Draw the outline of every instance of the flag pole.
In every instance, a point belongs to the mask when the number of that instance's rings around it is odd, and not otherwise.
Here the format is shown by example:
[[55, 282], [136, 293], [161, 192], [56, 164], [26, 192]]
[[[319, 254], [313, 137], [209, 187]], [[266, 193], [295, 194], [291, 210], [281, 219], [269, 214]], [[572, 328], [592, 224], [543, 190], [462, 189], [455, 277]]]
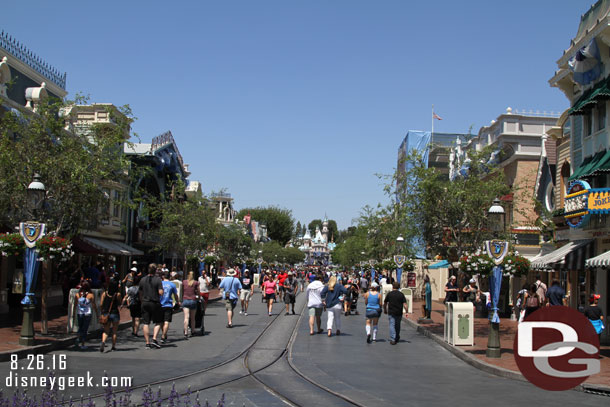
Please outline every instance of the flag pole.
[[431, 125], [431, 138], [433, 137], [434, 129], [434, 106], [432, 103]]

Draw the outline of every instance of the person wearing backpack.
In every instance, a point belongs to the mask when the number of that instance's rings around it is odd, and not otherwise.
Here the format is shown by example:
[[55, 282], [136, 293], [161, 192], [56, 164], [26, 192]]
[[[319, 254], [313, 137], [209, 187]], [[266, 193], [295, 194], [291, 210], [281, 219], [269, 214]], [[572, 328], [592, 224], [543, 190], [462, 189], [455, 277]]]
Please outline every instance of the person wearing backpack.
[[225, 309], [226, 307], [228, 321], [227, 328], [233, 328], [232, 319], [233, 315], [233, 311], [238, 301], [242, 287], [240, 280], [236, 278], [236, 271], [233, 269], [229, 269], [227, 272], [227, 277], [223, 279], [219, 287], [223, 292], [223, 297], [225, 301]]
[[526, 318], [531, 314], [540, 308], [542, 304], [540, 297], [537, 293], [538, 288], [537, 284], [532, 284], [527, 292], [524, 297], [525, 311], [524, 319]]
[[132, 336], [137, 337], [139, 329], [140, 323], [140, 319], [142, 314], [140, 298], [139, 293], [139, 281], [140, 279], [136, 276], [134, 276], [133, 284], [129, 287], [127, 289], [126, 295], [123, 301], [123, 305], [126, 305], [130, 311], [130, 315], [132, 319]]

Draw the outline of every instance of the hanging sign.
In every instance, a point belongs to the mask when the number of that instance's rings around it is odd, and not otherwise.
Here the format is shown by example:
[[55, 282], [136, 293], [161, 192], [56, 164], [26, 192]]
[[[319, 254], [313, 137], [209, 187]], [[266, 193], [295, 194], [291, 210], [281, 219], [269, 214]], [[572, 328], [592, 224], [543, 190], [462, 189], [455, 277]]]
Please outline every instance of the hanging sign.
[[569, 226], [574, 228], [582, 226], [585, 224], [589, 216], [589, 195], [591, 191], [590, 185], [586, 181], [576, 180], [570, 184], [565, 198], [564, 211], [564, 216]]
[[396, 265], [397, 268], [402, 268], [405, 263], [406, 259], [406, 256], [404, 255], [394, 255], [394, 261]]
[[205, 261], [206, 254], [205, 251], [201, 250], [199, 252], [198, 250], [197, 257], [199, 262], [202, 263]]
[[260, 257], [258, 259], [257, 257], [257, 262], [260, 266], [263, 262], [263, 259]]
[[598, 214], [606, 214], [610, 213], [610, 188], [602, 188], [598, 189], [590, 189], [588, 196], [588, 212]]
[[502, 264], [504, 258], [508, 252], [509, 245], [507, 241], [493, 240], [485, 242], [485, 247], [487, 252], [490, 256], [496, 265]]
[[28, 248], [34, 248], [37, 241], [43, 237], [45, 233], [45, 224], [36, 222], [21, 222], [19, 228], [20, 234], [23, 238], [25, 243]]
[[415, 288], [416, 286], [416, 273], [414, 272], [408, 272], [407, 275], [407, 287], [411, 288]]

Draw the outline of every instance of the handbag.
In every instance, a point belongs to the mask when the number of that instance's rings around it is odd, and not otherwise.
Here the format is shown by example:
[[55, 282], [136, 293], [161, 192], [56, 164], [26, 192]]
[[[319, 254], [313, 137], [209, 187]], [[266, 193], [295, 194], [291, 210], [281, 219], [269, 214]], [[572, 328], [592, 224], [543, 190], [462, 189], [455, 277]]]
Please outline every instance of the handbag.
[[[108, 323], [109, 321], [109, 313], [105, 313], [107, 314], [102, 314], [99, 318], [99, 320], [100, 324], [104, 325]], [[112, 308], [116, 294], [114, 294], [112, 298], [111, 305], [110, 303], [109, 311], [113, 309]]]

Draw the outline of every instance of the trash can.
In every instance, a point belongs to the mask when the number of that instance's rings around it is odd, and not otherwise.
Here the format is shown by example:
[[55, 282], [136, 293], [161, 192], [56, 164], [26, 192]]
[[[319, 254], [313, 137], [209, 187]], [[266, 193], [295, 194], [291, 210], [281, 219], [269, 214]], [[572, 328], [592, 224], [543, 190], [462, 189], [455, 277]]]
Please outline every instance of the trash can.
[[446, 305], [444, 332], [444, 340], [452, 345], [466, 345], [470, 346], [474, 345], [474, 313], [472, 303], [468, 302], [448, 302]]
[[[409, 288], [404, 288], [400, 290], [405, 296], [407, 301], [408, 314], [412, 314], [413, 312], [413, 290]], [[406, 313], [403, 308], [403, 314], [407, 314]]]

